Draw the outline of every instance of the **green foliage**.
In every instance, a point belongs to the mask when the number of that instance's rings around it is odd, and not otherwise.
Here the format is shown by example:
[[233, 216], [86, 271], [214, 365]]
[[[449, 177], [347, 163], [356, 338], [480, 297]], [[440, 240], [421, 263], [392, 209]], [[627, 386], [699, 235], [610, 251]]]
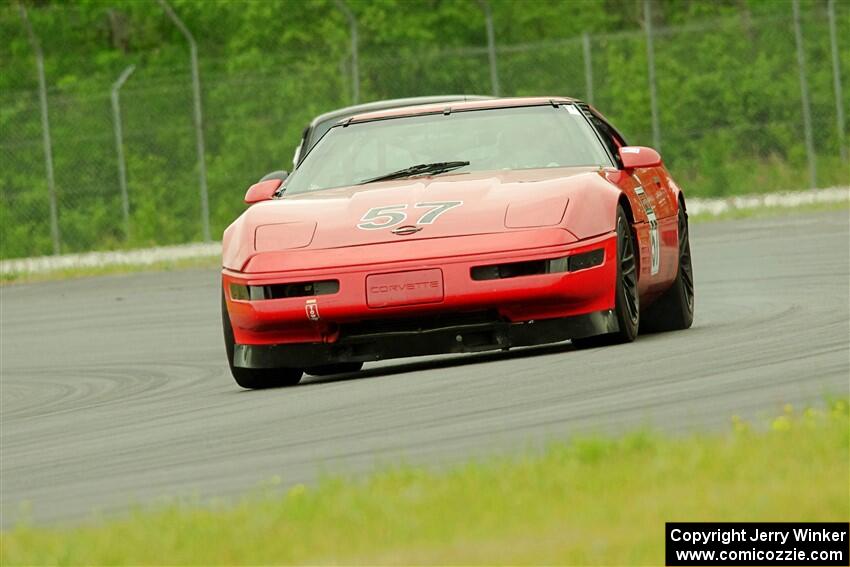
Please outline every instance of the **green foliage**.
[[[44, 51], [62, 250], [66, 252], [182, 242], [201, 238], [198, 167], [195, 143], [188, 43], [154, 0], [24, 0]], [[807, 158], [803, 141], [799, 80], [789, 2], [766, 0], [652, 0], [662, 152], [669, 167], [689, 195], [707, 196], [807, 187]], [[349, 23], [332, 0], [229, 1], [221, 0], [173, 0], [171, 4], [198, 40], [211, 222], [215, 238], [241, 210], [244, 188], [268, 171], [287, 168], [303, 127], [316, 114], [352, 103]], [[592, 87], [593, 103], [620, 127], [630, 143], [652, 145], [643, 2], [636, 0], [491, 0], [498, 50], [501, 95], [557, 94], [588, 98]], [[479, 4], [472, 0], [347, 0], [359, 23], [360, 101], [428, 94], [491, 92], [484, 20]], [[35, 60], [15, 1], [0, 3], [0, 163], [0, 258], [50, 254], [49, 200], [45, 173]], [[819, 186], [850, 183], [850, 168], [839, 156], [826, 0], [801, 0]], [[130, 202], [129, 237], [122, 216], [109, 90], [116, 77], [131, 63], [137, 68], [120, 93]], [[846, 109], [850, 100], [850, 3], [835, 2]], [[593, 83], [587, 84], [582, 36], [589, 33]]]

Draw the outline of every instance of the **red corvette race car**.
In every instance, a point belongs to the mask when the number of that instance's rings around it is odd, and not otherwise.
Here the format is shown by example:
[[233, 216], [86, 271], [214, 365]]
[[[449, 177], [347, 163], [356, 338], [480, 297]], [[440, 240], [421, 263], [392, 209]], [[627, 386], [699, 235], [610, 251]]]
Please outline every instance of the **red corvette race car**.
[[684, 196], [653, 149], [628, 145], [614, 127], [592, 107], [571, 98], [514, 98], [444, 103], [384, 110], [350, 117], [332, 127], [287, 179], [267, 179], [250, 187], [244, 200], [252, 205], [223, 233], [222, 312], [227, 356], [234, 379], [246, 389], [298, 384], [304, 372], [313, 375], [357, 371], [365, 361], [440, 353], [473, 352], [570, 340], [580, 347], [635, 340], [638, 331], [688, 329], [693, 319], [693, 281]]

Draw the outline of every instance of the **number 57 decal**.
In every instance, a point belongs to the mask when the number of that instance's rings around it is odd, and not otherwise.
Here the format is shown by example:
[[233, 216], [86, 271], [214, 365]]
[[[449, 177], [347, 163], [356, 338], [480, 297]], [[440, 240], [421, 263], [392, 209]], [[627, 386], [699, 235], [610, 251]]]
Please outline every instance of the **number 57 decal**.
[[[374, 207], [363, 215], [357, 227], [364, 230], [374, 230], [392, 227], [403, 223], [407, 218], [407, 204]], [[424, 202], [415, 204], [413, 208], [429, 209], [417, 219], [416, 224], [433, 224], [439, 216], [451, 209], [462, 205], [464, 201], [448, 201], [446, 202]]]

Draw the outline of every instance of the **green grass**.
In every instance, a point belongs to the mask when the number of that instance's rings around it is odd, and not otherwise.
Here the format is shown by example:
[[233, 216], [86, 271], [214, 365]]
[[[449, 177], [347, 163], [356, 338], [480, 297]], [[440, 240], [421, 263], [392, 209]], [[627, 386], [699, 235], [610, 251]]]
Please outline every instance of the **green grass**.
[[283, 493], [273, 489], [281, 480], [273, 478], [268, 487], [233, 504], [172, 504], [158, 509], [140, 510], [123, 519], [93, 520], [87, 524], [63, 528], [18, 527], [0, 535], [1, 564], [262, 564], [275, 563], [412, 564], [663, 564], [664, 521], [847, 521], [850, 514], [850, 423], [847, 398], [830, 401], [824, 408], [796, 413], [790, 408], [764, 427], [753, 427], [735, 418], [728, 433], [674, 437], [644, 432], [617, 438], [595, 438], [555, 444], [539, 452], [467, 463], [440, 473], [406, 466], [379, 472], [361, 480], [327, 479], [310, 488], [299, 485]]
[[150, 264], [130, 264], [110, 265], [95, 267], [79, 267], [36, 273], [22, 273], [16, 272], [0, 274], [0, 285], [72, 279], [110, 275], [143, 272], [156, 272], [198, 268], [207, 268], [214, 269], [220, 267], [221, 261], [218, 256], [183, 259], [179, 260], [155, 262]]
[[850, 209], [850, 201], [840, 201], [842, 202], [804, 204], [793, 207], [767, 206], [745, 209], [732, 209], [717, 215], [705, 213], [689, 216], [690, 221], [700, 223], [721, 220], [765, 218], [789, 216], [796, 216], [821, 212], [837, 211]]

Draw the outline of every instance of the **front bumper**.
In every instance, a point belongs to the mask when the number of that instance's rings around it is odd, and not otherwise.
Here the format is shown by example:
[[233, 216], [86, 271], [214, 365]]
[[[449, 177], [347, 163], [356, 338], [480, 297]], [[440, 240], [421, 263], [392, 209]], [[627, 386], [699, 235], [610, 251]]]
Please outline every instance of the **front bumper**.
[[[462, 237], [422, 241], [430, 257], [376, 262], [369, 265], [356, 264], [341, 266], [337, 257], [336, 267], [257, 273], [244, 273], [224, 269], [222, 273], [226, 301], [236, 343], [236, 365], [263, 367], [263, 360], [279, 357], [267, 353], [284, 352], [287, 345], [298, 345], [302, 351], [319, 353], [304, 356], [311, 361], [321, 359], [321, 365], [335, 360], [377, 360], [396, 350], [393, 341], [404, 343], [402, 356], [417, 354], [414, 340], [396, 341], [400, 338], [411, 338], [410, 334], [375, 337], [365, 341], [352, 335], [351, 328], [372, 321], [434, 320], [450, 315], [479, 317], [468, 331], [489, 333], [492, 348], [537, 344], [554, 340], [529, 342], [526, 331], [513, 324], [534, 321], [575, 319], [575, 323], [561, 323], [551, 330], [561, 340], [611, 331], [606, 313], [613, 309], [616, 277], [616, 235], [612, 233], [584, 241], [511, 251], [510, 234], [493, 236], [488, 249], [508, 251], [456, 255]], [[413, 305], [369, 307], [366, 279], [371, 275], [435, 269], [442, 272], [443, 294], [441, 300]], [[597, 266], [572, 272], [550, 273], [500, 279], [476, 280], [471, 276], [473, 268], [507, 262], [530, 262], [580, 254], [600, 249], [604, 250], [604, 260]], [[336, 293], [255, 301], [232, 299], [229, 285], [262, 286], [336, 279], [339, 283]], [[467, 348], [477, 348], [488, 342], [459, 344], [453, 330], [438, 322], [415, 332], [422, 335], [430, 333], [435, 339], [422, 355], [437, 352], [468, 352]], [[310, 263], [321, 266], [323, 250], [305, 251], [311, 253]], [[385, 344], [383, 348], [355, 346], [369, 342]], [[365, 255], [353, 248], [349, 254], [355, 259]], [[586, 316], [590, 326], [575, 317]], [[266, 349], [241, 348], [254, 346], [271, 347]]]

